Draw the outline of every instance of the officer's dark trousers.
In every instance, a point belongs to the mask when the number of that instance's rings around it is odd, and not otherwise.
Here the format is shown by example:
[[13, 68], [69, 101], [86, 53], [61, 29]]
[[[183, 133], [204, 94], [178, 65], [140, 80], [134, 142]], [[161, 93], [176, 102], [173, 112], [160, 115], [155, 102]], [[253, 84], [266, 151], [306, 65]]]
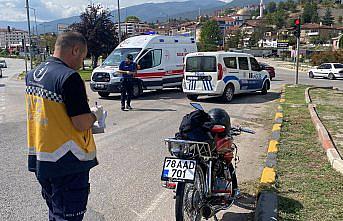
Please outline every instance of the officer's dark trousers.
[[56, 178], [42, 179], [39, 178], [38, 180], [42, 187], [42, 194], [49, 208], [49, 221], [81, 221], [83, 218], [86, 211], [86, 207], [88, 198], [89, 190], [89, 171], [85, 171], [87, 172], [83, 172]]
[[133, 91], [133, 87], [132, 80], [130, 79], [126, 79], [124, 78], [121, 83], [121, 106], [124, 107], [125, 105], [125, 99], [128, 106], [130, 106], [131, 102], [132, 95]]

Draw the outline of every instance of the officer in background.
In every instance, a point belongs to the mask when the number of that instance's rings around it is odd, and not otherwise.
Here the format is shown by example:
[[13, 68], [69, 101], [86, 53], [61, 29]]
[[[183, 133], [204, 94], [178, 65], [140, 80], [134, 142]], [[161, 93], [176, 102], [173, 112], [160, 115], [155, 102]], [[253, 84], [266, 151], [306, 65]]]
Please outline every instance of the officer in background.
[[131, 100], [133, 92], [133, 78], [134, 76], [137, 72], [137, 65], [133, 60], [133, 56], [132, 54], [128, 54], [125, 61], [122, 61], [119, 67], [119, 71], [118, 72], [122, 74], [121, 89], [121, 110], [125, 110], [125, 99], [126, 101], [126, 108], [130, 110], [132, 109], [131, 104]]
[[35, 69], [29, 72], [26, 77], [26, 91], [28, 144], [29, 149], [28, 164], [29, 171], [34, 172], [42, 188], [42, 194], [49, 208], [49, 221], [82, 221], [85, 212], [90, 189], [89, 180], [89, 170], [98, 164], [96, 157], [96, 148], [91, 129], [94, 122], [102, 117], [102, 112], [95, 107], [91, 110], [88, 104], [85, 86], [83, 81], [77, 72], [87, 54], [87, 46], [85, 38], [78, 32], [66, 32], [59, 35], [56, 41], [54, 55]]

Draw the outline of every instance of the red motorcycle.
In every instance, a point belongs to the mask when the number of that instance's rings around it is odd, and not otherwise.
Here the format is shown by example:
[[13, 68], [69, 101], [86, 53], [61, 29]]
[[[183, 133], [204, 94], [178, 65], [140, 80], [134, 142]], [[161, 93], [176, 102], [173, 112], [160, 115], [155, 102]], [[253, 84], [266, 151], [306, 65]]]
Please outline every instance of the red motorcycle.
[[[212, 124], [209, 128], [208, 133], [211, 139], [205, 142], [192, 140], [182, 140], [174, 138], [165, 140], [166, 145], [172, 157], [166, 157], [164, 163], [163, 169], [161, 177], [163, 187], [176, 190], [176, 194], [175, 211], [176, 221], [199, 221], [203, 218], [208, 219], [212, 217], [217, 220], [216, 214], [218, 211], [230, 208], [239, 192], [237, 185], [236, 171], [236, 165], [238, 161], [237, 147], [233, 142], [233, 137], [239, 135], [243, 132], [255, 134], [251, 129], [239, 127], [231, 127], [229, 115], [223, 109], [214, 109], [208, 112]], [[199, 111], [204, 111], [200, 104], [192, 103], [191, 105]]]

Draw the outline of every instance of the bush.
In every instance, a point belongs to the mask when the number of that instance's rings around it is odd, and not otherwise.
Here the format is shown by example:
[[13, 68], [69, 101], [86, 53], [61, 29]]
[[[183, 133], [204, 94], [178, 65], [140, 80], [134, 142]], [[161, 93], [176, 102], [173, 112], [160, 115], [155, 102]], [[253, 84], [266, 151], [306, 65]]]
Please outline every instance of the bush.
[[199, 44], [198, 49], [199, 52], [216, 51], [218, 51], [218, 46], [213, 44]]
[[321, 52], [317, 53], [312, 56], [312, 64], [315, 65], [319, 65], [323, 63], [343, 63], [343, 50], [339, 50], [337, 51], [329, 51]]

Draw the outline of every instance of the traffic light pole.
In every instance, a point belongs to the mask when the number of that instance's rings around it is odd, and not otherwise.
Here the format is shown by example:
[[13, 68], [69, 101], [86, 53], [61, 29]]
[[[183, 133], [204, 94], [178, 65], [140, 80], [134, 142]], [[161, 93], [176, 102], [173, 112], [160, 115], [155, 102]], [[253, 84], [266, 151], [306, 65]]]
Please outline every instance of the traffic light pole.
[[296, 59], [296, 75], [295, 84], [298, 84], [299, 70], [299, 56], [300, 52], [299, 54], [300, 48], [300, 39], [301, 38], [297, 37], [297, 47], [296, 52], [297, 50]]
[[301, 22], [300, 18], [299, 18], [294, 21], [294, 23], [296, 28], [295, 33], [295, 34], [297, 41], [297, 47], [296, 52], [297, 50], [296, 57], [296, 77], [295, 82], [296, 86], [298, 84], [299, 72], [299, 64], [300, 48], [300, 44], [301, 28]]

